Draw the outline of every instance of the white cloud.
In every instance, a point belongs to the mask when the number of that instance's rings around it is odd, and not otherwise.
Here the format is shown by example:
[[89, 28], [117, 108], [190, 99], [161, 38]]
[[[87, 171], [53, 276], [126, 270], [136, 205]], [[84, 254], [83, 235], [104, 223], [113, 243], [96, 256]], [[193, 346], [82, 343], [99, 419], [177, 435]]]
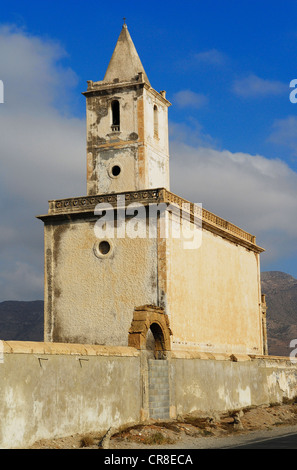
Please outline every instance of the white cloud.
[[192, 73], [194, 69], [195, 70], [209, 70], [209, 68], [220, 68], [224, 67], [229, 64], [230, 61], [227, 55], [216, 49], [211, 49], [204, 51], [191, 53], [181, 59], [177, 61], [176, 65], [180, 71], [188, 72]]
[[208, 103], [208, 99], [205, 95], [191, 91], [192, 90], [181, 90], [173, 95], [173, 104], [174, 104], [181, 108], [186, 108], [191, 109], [189, 108], [199, 109], [204, 106]]
[[171, 143], [171, 190], [183, 197], [195, 203], [201, 203], [207, 209], [219, 216], [226, 219], [257, 237], [257, 243], [265, 248], [266, 253], [261, 256], [265, 266], [269, 262], [280, 261], [287, 256], [296, 256], [297, 232], [297, 174], [280, 160], [266, 158], [260, 155], [252, 155], [244, 153], [232, 153], [227, 150], [218, 150], [208, 147], [195, 147], [176, 141]]
[[249, 76], [240, 79], [234, 80], [232, 89], [234, 93], [238, 96], [245, 98], [252, 98], [269, 96], [274, 95], [278, 95], [288, 93], [288, 85], [276, 80], [263, 79], [251, 73]]
[[176, 123], [172, 121], [169, 122], [169, 138], [174, 141], [181, 142], [186, 142], [190, 145], [196, 147], [204, 146], [214, 147], [217, 145], [215, 139], [213, 139], [211, 135], [207, 134], [203, 128], [203, 126], [198, 122], [196, 118], [190, 117], [182, 123]]
[[294, 116], [288, 116], [287, 118], [275, 120], [272, 126], [272, 131], [270, 135], [268, 140], [278, 145], [286, 147], [291, 149], [293, 155], [297, 157], [297, 118]]
[[39, 294], [43, 292], [44, 277], [40, 275], [40, 268], [29, 264], [17, 261], [0, 272], [0, 291], [5, 291], [5, 300], [21, 300], [25, 301], [30, 300], [38, 300], [41, 298]]
[[214, 65], [221, 65], [225, 64], [226, 60], [226, 55], [216, 49], [212, 49], [210, 50], [194, 54], [193, 57], [196, 63], [204, 63]]
[[13, 26], [0, 26], [0, 38], [1, 78], [5, 86], [5, 101], [9, 110], [22, 109], [30, 114], [34, 111], [35, 116], [39, 112], [43, 114], [49, 111], [48, 107], [59, 97], [60, 105], [65, 105], [67, 97], [71, 94], [71, 89], [77, 82], [77, 76], [70, 68], [64, 67], [59, 62], [68, 56], [65, 51], [58, 42], [47, 40], [43, 40], [37, 37], [31, 36]]
[[[26, 299], [37, 298], [37, 290], [41, 299], [43, 294], [42, 281], [43, 246], [42, 222], [36, 220], [35, 216], [48, 211], [48, 199], [80, 195], [85, 194], [85, 120], [68, 116], [68, 111], [76, 81], [75, 73], [60, 63], [66, 54], [58, 43], [42, 40], [10, 27], [0, 27], [0, 52], [1, 74], [5, 89], [5, 101], [0, 106], [0, 140], [1, 144], [0, 161], [0, 201], [1, 215], [0, 224], [1, 256], [0, 301], [10, 299], [23, 300], [26, 293]], [[20, 283], [26, 288], [25, 292]]]

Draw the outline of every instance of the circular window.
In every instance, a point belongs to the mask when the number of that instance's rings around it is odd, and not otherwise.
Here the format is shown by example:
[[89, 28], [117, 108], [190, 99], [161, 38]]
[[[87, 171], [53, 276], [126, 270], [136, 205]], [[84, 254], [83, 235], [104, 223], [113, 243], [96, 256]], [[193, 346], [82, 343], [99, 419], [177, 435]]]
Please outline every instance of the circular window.
[[121, 171], [121, 169], [119, 165], [115, 165], [113, 166], [111, 171], [113, 176], [115, 176], [115, 177], [119, 175]]
[[102, 258], [109, 257], [113, 250], [112, 249], [113, 247], [111, 242], [107, 240], [103, 240], [99, 242], [96, 242], [94, 245], [94, 253], [98, 258]]
[[112, 165], [109, 169], [109, 175], [113, 178], [117, 178], [120, 174], [122, 170], [121, 166], [119, 164], [116, 164]]
[[111, 249], [111, 246], [109, 242], [107, 241], [101, 241], [98, 246], [99, 252], [103, 255], [105, 255], [109, 253]]

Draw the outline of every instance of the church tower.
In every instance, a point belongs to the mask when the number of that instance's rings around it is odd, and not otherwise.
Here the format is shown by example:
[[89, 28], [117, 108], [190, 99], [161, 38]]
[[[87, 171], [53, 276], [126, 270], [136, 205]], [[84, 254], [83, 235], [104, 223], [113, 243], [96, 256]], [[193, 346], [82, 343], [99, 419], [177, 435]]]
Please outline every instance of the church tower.
[[169, 190], [169, 155], [168, 132], [168, 108], [171, 104], [165, 97], [165, 91], [157, 92], [151, 86], [128, 30], [127, 25], [124, 24], [103, 80], [95, 82], [89, 80], [87, 91], [83, 93], [86, 98], [87, 138], [87, 196], [93, 195], [155, 188], [162, 187]]

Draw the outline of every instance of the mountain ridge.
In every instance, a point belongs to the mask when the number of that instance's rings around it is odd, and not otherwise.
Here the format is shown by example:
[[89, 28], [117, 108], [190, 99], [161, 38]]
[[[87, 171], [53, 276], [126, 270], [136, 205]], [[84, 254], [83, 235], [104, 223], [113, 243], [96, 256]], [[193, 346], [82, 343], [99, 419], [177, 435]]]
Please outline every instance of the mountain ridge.
[[44, 335], [43, 336], [44, 322], [44, 304], [43, 300], [27, 301], [20, 301], [9, 300], [0, 302], [0, 339], [8, 341], [10, 340], [27, 341], [43, 341]]
[[268, 351], [269, 355], [289, 356], [292, 350], [290, 346], [290, 342], [297, 337], [297, 279], [286, 273], [279, 271], [265, 271], [261, 273], [261, 285], [262, 293], [266, 295], [267, 313], [267, 325]]

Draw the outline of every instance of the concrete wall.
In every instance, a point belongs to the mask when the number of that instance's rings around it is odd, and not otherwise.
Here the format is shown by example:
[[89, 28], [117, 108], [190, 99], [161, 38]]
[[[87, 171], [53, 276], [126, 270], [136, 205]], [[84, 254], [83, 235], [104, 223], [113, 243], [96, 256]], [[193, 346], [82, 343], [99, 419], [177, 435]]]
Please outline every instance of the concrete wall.
[[[148, 402], [148, 365], [149, 357], [146, 352], [126, 347], [110, 347], [56, 343], [12, 342], [2, 342], [4, 350], [4, 360], [0, 365], [0, 448], [23, 448], [42, 438], [51, 438], [95, 431], [103, 433], [109, 429], [140, 422], [149, 417]], [[232, 356], [190, 351], [169, 352], [168, 364], [170, 373], [169, 387], [170, 405], [170, 417], [174, 417], [199, 410], [206, 412], [232, 410], [251, 406], [281, 402], [284, 397], [293, 399], [297, 394], [297, 366], [285, 358], [254, 357], [246, 356]]]

